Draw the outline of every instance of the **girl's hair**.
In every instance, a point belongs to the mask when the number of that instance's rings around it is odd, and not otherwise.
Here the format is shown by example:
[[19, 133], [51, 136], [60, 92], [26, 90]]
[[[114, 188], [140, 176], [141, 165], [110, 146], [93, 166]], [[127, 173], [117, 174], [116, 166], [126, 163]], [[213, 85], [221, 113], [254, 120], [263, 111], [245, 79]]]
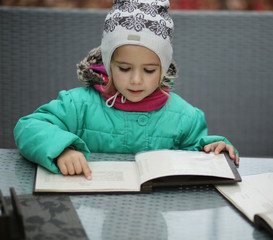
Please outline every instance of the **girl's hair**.
[[166, 73], [162, 70], [161, 78], [159, 82], [159, 87], [160, 91], [166, 95], [171, 98], [170, 94], [164, 90], [165, 87], [169, 87], [167, 88], [171, 89], [173, 84], [173, 79], [177, 76], [168, 75], [168, 73]]

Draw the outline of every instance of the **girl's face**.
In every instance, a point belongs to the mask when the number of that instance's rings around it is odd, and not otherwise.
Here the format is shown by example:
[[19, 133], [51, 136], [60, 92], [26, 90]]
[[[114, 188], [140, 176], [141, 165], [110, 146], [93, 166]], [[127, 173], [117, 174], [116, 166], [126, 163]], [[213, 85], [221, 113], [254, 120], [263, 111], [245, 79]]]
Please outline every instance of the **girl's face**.
[[148, 96], [152, 93], [158, 88], [161, 76], [161, 63], [159, 57], [152, 51], [147, 48], [141, 46], [133, 45], [123, 45], [115, 50], [112, 58], [111, 65], [112, 80], [115, 87], [117, 91], [118, 91], [129, 100], [133, 102], [138, 102]]

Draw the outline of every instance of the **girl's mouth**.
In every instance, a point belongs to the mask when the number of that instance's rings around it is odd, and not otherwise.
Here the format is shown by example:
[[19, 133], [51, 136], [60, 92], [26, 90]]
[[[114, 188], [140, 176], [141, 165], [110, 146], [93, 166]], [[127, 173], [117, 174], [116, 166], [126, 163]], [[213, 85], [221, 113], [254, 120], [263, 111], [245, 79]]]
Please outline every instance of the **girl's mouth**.
[[132, 90], [128, 89], [128, 91], [132, 94], [139, 94], [143, 92], [143, 90]]

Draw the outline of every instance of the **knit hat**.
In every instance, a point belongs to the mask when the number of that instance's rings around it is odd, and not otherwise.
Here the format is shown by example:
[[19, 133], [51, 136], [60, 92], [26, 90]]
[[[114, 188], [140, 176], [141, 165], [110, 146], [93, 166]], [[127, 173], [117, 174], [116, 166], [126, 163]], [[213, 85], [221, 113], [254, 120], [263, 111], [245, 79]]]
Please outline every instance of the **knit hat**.
[[112, 8], [106, 17], [101, 45], [102, 60], [108, 74], [111, 75], [110, 64], [112, 56], [116, 48], [126, 44], [143, 46], [151, 50], [157, 54], [161, 62], [163, 71], [166, 73], [172, 61], [172, 56], [173, 52], [172, 48], [173, 26], [173, 22], [168, 12], [169, 4], [169, 0], [115, 0]]

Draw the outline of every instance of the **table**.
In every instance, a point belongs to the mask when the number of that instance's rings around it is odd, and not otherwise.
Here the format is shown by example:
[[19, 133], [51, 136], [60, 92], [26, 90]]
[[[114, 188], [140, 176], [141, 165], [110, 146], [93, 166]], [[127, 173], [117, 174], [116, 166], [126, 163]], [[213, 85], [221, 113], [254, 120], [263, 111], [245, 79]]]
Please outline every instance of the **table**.
[[[180, 187], [175, 189], [165, 188], [155, 190], [152, 194], [106, 194], [70, 195], [70, 198], [79, 216], [79, 217], [89, 239], [117, 239], [121, 240], [136, 239], [146, 240], [161, 239], [188, 239], [192, 240], [197, 239], [234, 239], [232, 240], [241, 239], [273, 239], [264, 231], [258, 230], [222, 196], [210, 185], [202, 186], [190, 186]], [[17, 194], [32, 194], [35, 171], [35, 164], [28, 161], [23, 158], [16, 149], [0, 149], [0, 188], [4, 195], [9, 195], [9, 188], [14, 187]], [[239, 170], [241, 176], [256, 174], [273, 171], [273, 158], [241, 158]], [[111, 160], [126, 158], [132, 158], [132, 155], [95, 153], [91, 155], [96, 160], [100, 159]]]

